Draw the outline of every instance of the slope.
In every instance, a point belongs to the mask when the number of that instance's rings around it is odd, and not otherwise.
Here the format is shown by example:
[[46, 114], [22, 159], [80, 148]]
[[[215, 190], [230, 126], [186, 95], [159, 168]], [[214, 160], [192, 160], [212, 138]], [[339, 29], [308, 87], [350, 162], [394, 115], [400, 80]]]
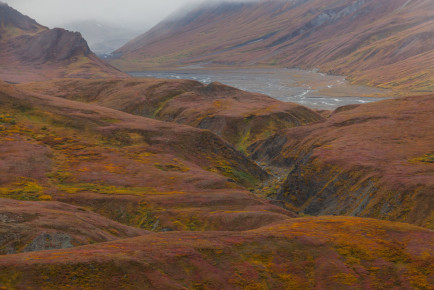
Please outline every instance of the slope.
[[132, 289], [386, 289], [390, 288], [405, 289], [430, 289], [433, 285], [433, 231], [413, 226], [370, 219], [329, 217], [293, 219], [247, 232], [189, 232], [155, 233], [136, 238], [80, 247], [73, 249], [0, 256], [0, 286], [8, 288], [66, 288], [89, 289], [101, 288]]
[[431, 0], [388, 0], [384, 1], [366, 0], [297, 0], [293, 1], [264, 1], [240, 3], [212, 3], [201, 6], [186, 14], [177, 15], [167, 19], [146, 33], [129, 42], [114, 54], [120, 58], [111, 62], [124, 70], [143, 70], [149, 67], [188, 65], [200, 63], [244, 66], [261, 65], [285, 67], [318, 68], [325, 72], [346, 75], [354, 82], [383, 87], [422, 92], [433, 92], [434, 59], [433, 34], [434, 21], [433, 14], [434, 8]]
[[23, 15], [6, 4], [0, 2], [0, 79], [10, 82], [22, 82], [49, 79], [55, 77], [83, 77], [87, 78], [114, 77], [125, 77], [126, 75], [108, 64], [97, 58], [95, 54], [91, 52], [86, 42], [79, 33], [75, 33], [58, 28], [53, 29], [49, 29], [40, 25], [28, 17]]
[[434, 212], [432, 207], [434, 194], [433, 164], [434, 124], [433, 116], [434, 108], [434, 100], [433, 95], [390, 100], [362, 105], [354, 105], [338, 109], [324, 122], [285, 130], [251, 147], [253, 158], [289, 170], [276, 197], [286, 201], [289, 208], [309, 215], [346, 215], [378, 218], [408, 222], [433, 228]]
[[20, 85], [19, 87], [30, 92], [37, 92], [74, 100], [95, 103], [107, 107], [134, 114], [166, 121], [179, 123], [210, 130], [243, 151], [254, 142], [267, 137], [281, 129], [294, 127], [322, 120], [319, 114], [305, 107], [292, 103], [282, 102], [261, 94], [245, 92], [222, 84], [216, 83], [205, 85], [195, 81], [176, 80], [134, 79], [121, 80], [117, 79], [103, 80], [67, 80], [63, 79], [46, 82], [31, 83]]
[[[82, 208], [58, 202], [18, 201], [0, 198], [0, 255], [7, 254], [13, 254], [19, 252], [28, 252], [55, 249], [69, 248], [75, 246], [90, 244], [115, 240], [122, 238], [132, 237], [144, 235], [148, 233], [146, 230], [131, 227], [118, 223]], [[47, 194], [43, 199], [50, 200], [50, 198]]]
[[268, 174], [226, 142], [209, 131], [176, 124], [163, 122], [129, 114], [91, 104], [86, 104], [49, 96], [24, 93], [12, 86], [2, 83], [0, 87], [0, 157], [0, 169], [3, 174], [0, 179], [0, 198], [30, 201], [52, 200], [79, 206], [121, 223], [154, 231], [183, 230], [230, 230], [249, 229], [293, 216], [293, 214], [256, 197], [245, 189], [268, 178]]

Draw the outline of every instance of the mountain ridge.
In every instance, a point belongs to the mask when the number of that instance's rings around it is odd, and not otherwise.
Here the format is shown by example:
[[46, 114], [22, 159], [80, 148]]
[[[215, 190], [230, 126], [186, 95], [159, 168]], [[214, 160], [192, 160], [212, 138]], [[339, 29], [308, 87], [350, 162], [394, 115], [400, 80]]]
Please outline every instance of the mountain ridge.
[[95, 78], [105, 77], [109, 76], [114, 77], [126, 77], [127, 75], [101, 60], [92, 52], [80, 33], [68, 31], [60, 28], [49, 29], [39, 24], [34, 20], [29, 17], [24, 15], [5, 4], [0, 4], [0, 78], [10, 82], [22, 82], [48, 79], [58, 77], [63, 77], [67, 76], [72, 77]]
[[[371, 0], [321, 1], [317, 0], [307, 1], [261, 1], [254, 3], [222, 3], [200, 7], [173, 21], [167, 19], [115, 52], [119, 59], [113, 59], [111, 63], [126, 70], [140, 70], [151, 67], [161, 67], [180, 66], [205, 63], [217, 65], [298, 67], [308, 69], [318, 68], [324, 72], [345, 75], [354, 82], [400, 90], [417, 91], [433, 91], [432, 80], [434, 61], [434, 47], [432, 43], [434, 19], [429, 12], [434, 10], [432, 2], [428, 0], [389, 0], [380, 2]], [[231, 4], [237, 8], [230, 11]]]

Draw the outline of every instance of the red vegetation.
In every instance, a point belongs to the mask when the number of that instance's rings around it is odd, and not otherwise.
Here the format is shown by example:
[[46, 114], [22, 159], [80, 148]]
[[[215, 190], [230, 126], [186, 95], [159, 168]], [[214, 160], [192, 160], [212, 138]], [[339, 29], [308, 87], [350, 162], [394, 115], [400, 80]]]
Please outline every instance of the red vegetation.
[[196, 81], [178, 80], [134, 79], [118, 80], [67, 80], [63, 79], [47, 82], [33, 83], [21, 85], [20, 87], [31, 92], [36, 92], [81, 101], [95, 103], [111, 108], [129, 113], [171, 122], [181, 123], [204, 129], [208, 129], [222, 137], [242, 151], [255, 141], [268, 137], [278, 130], [302, 125], [321, 120], [321, 116], [312, 110], [296, 104], [282, 102], [265, 95], [243, 91], [218, 83], [204, 85]]
[[370, 219], [324, 217], [314, 218], [293, 219], [251, 231], [239, 232], [181, 232], [149, 234], [141, 237], [69, 249], [35, 253], [27, 253], [0, 257], [0, 284], [6, 287], [77, 288], [130, 288], [175, 289], [186, 288], [209, 289], [312, 289], [316, 288], [323, 289], [384, 289], [388, 288], [411, 289], [430, 289], [433, 284], [433, 232], [413, 226]]
[[366, 216], [408, 222], [433, 228], [434, 214], [432, 206], [434, 202], [433, 156], [434, 132], [434, 121], [432, 117], [434, 110], [434, 95], [422, 97], [409, 97], [338, 109], [324, 122], [297, 128], [289, 129], [251, 147], [254, 152], [253, 157], [280, 167], [291, 168], [279, 196], [287, 201], [291, 208], [309, 214], [329, 214]]
[[[0, 288], [144, 288], [164, 289], [185, 287], [214, 289], [231, 288], [322, 288], [433, 288], [433, 232], [410, 225], [364, 218], [338, 217], [294, 218], [294, 214], [248, 192], [245, 187], [254, 188], [267, 179], [268, 174], [227, 143], [209, 131], [134, 115], [93, 104], [83, 103], [43, 94], [43, 84], [34, 84], [17, 86], [0, 83], [0, 167], [9, 171], [0, 186], [0, 232], [0, 250], [4, 253], [25, 252], [0, 256]], [[255, 149], [253, 156], [283, 168], [290, 166], [290, 175], [284, 183], [281, 197], [292, 196], [286, 205], [300, 211], [296, 204], [323, 182], [327, 183], [319, 199], [314, 193], [305, 208], [318, 201], [325, 211], [338, 210], [349, 215], [348, 205], [357, 205], [360, 191], [350, 191], [365, 183], [374, 184], [368, 188], [368, 203], [360, 214], [426, 224], [431, 202], [429, 174], [432, 170], [432, 152], [426, 141], [432, 138], [428, 116], [432, 109], [432, 97], [415, 97], [338, 109], [329, 119], [309, 125], [288, 129], [250, 147]], [[391, 209], [388, 217], [368, 210], [379, 207], [385, 199]], [[295, 195], [292, 184], [303, 184], [311, 186]], [[415, 179], [402, 179], [395, 173], [404, 171]], [[54, 91], [54, 86], [46, 84], [47, 91]], [[58, 248], [50, 251], [27, 252]], [[377, 156], [380, 149], [386, 153]], [[337, 201], [331, 189], [339, 196]], [[395, 169], [387, 170], [390, 163]], [[417, 183], [417, 193], [412, 193]]]
[[11, 254], [19, 252], [25, 252], [61, 248], [65, 248], [99, 242], [111, 241], [116, 239], [139, 236], [146, 234], [145, 230], [126, 226], [118, 223], [82, 208], [77, 207], [63, 203], [49, 201], [51, 196], [45, 195], [46, 202], [24, 201], [16, 201], [9, 199], [0, 199], [0, 254]]
[[[409, 222], [431, 228], [433, 224], [433, 122], [434, 100], [433, 95], [392, 100], [358, 106], [352, 105], [321, 115], [299, 105], [280, 102], [264, 95], [244, 92], [218, 83], [203, 85], [194, 81], [118, 79], [91, 80], [63, 79], [17, 85], [0, 83], [0, 289], [185, 289], [411, 289], [432, 289], [434, 284], [433, 231], [413, 225], [363, 218], [329, 216], [296, 218], [295, 211], [305, 214], [354, 215]], [[95, 58], [80, 35], [59, 29], [49, 30], [5, 5], [0, 3], [0, 78], [10, 81], [25, 81], [64, 76], [101, 77], [120, 73]], [[378, 23], [365, 20], [392, 10], [407, 23], [406, 29], [418, 29], [419, 11], [427, 1], [396, 1], [401, 9], [379, 5], [380, 10], [372, 15], [373, 1], [329, 1], [320, 8], [298, 15], [310, 23], [326, 18], [325, 29], [302, 26], [308, 30], [287, 39], [285, 30], [269, 34], [275, 56], [295, 40], [321, 33], [332, 27], [346, 24], [351, 16], [365, 21], [353, 22], [366, 27], [389, 24], [394, 18], [379, 18]], [[287, 2], [264, 1], [257, 4], [224, 4], [217, 14], [208, 15], [206, 9], [179, 27], [194, 26], [204, 14], [209, 24], [225, 15], [245, 21], [239, 14], [251, 13], [262, 24], [262, 7], [270, 8], [280, 25], [289, 21], [300, 24], [300, 17], [286, 18], [294, 11], [302, 11], [318, 0]], [[278, 201], [270, 201], [253, 194], [257, 190], [283, 200], [284, 209], [275, 205]], [[328, 52], [330, 42], [349, 40], [345, 33], [335, 39], [324, 33], [324, 47]], [[248, 38], [258, 34], [240, 25], [240, 30]], [[414, 47], [411, 40], [401, 51], [412, 55]], [[243, 46], [223, 50], [225, 58]], [[412, 7], [416, 17], [408, 20], [407, 7]], [[331, 61], [325, 52], [322, 64], [324, 69]], [[422, 36], [420, 51], [428, 49]], [[423, 75], [413, 83], [420, 88]], [[249, 151], [256, 162], [246, 156]]]
[[[1, 167], [8, 171], [0, 186], [0, 197], [24, 200], [40, 200], [49, 195], [51, 199], [79, 205], [126, 224], [153, 230], [203, 230], [207, 229], [230, 230], [250, 229], [292, 216], [290, 212], [284, 210], [256, 197], [241, 186], [251, 187], [267, 178], [268, 174], [227, 143], [209, 131], [132, 115], [111, 109], [43, 95], [33, 95], [19, 91], [14, 86], [3, 84], [0, 94], [1, 109], [0, 146]], [[34, 150], [30, 155], [29, 148]]]

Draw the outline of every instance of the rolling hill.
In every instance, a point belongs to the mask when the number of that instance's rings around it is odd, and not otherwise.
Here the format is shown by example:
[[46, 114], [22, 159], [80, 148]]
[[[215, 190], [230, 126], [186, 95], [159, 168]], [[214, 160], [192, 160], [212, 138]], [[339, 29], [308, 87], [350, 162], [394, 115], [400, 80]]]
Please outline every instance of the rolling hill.
[[97, 103], [103, 106], [133, 114], [164, 121], [184, 124], [203, 129], [207, 129], [220, 136], [240, 150], [246, 152], [246, 148], [253, 143], [269, 136], [281, 129], [295, 127], [323, 120], [323, 118], [316, 112], [298, 104], [282, 102], [262, 94], [247, 92], [218, 83], [212, 83], [207, 86], [196, 81], [180, 80], [132, 79], [83, 80], [64, 79], [45, 82], [28, 83], [20, 85], [21, 89], [69, 99], [91, 103]]
[[353, 105], [339, 108], [324, 122], [283, 130], [265, 140], [259, 142], [249, 148], [254, 159], [281, 168], [287, 169], [279, 190], [274, 197], [286, 201], [288, 208], [304, 214], [315, 215], [344, 215], [370, 217], [408, 222], [434, 229], [434, 211], [432, 206], [434, 195], [433, 163], [434, 123], [432, 116], [434, 109], [434, 95], [427, 95], [388, 100], [362, 105]]
[[[94, 57], [80, 35], [59, 29], [49, 30], [5, 5], [0, 5], [0, 37], [2, 74], [0, 82], [0, 289], [432, 289], [434, 284], [434, 243], [432, 199], [433, 185], [433, 95], [407, 97], [362, 105], [351, 105], [332, 111], [317, 112], [293, 103], [284, 103], [261, 94], [245, 92], [219, 83], [203, 84], [195, 81], [128, 78]], [[255, 4], [236, 4], [220, 10], [220, 14], [234, 14]], [[292, 1], [291, 5], [305, 5], [307, 1]], [[88, 78], [65, 78], [70, 75]], [[259, 4], [276, 5], [272, 1]]]

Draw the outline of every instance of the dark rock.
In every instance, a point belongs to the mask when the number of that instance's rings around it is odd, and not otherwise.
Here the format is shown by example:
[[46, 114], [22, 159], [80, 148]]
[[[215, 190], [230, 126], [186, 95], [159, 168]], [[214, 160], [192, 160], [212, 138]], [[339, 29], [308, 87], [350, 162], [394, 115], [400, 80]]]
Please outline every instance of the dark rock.
[[43, 233], [38, 236], [28, 245], [24, 248], [23, 252], [29, 252], [46, 250], [72, 248], [73, 247], [72, 243], [72, 238], [68, 235], [64, 233], [60, 232], [56, 232], [54, 233]]

